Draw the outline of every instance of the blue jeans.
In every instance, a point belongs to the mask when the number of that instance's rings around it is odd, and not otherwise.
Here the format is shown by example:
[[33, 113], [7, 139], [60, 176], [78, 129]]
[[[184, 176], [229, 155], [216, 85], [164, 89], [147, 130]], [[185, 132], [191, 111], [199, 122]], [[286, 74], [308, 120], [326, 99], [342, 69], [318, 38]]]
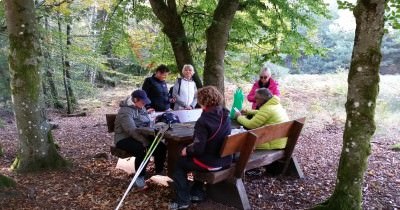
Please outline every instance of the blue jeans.
[[195, 195], [200, 197], [204, 197], [203, 183], [195, 180], [192, 186], [190, 186], [191, 184], [187, 178], [187, 173], [193, 171], [207, 171], [200, 167], [193, 162], [191, 158], [185, 157], [179, 157], [175, 167], [174, 173], [172, 178], [174, 182], [173, 183], [176, 193], [176, 201], [178, 204], [185, 205], [190, 203], [190, 196]]

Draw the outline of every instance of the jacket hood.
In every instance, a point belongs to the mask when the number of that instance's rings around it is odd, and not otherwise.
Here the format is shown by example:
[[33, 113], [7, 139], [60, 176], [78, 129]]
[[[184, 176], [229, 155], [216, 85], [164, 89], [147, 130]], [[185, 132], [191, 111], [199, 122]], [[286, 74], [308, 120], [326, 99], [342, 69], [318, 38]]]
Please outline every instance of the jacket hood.
[[129, 97], [128, 97], [124, 100], [120, 101], [119, 106], [122, 107], [129, 107], [134, 108], [134, 106], [130, 95]]

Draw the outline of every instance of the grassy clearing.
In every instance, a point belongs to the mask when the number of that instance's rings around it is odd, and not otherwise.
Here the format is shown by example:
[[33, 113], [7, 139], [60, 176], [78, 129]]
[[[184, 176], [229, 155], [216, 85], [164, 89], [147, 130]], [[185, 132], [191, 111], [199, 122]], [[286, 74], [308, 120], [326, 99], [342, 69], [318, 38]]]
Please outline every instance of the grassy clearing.
[[[279, 80], [282, 97], [281, 98], [282, 103], [287, 110], [289, 115], [293, 119], [307, 115], [307, 122], [306, 126], [324, 126], [325, 124], [336, 123], [344, 125], [346, 118], [345, 105], [347, 94], [347, 72], [341, 72], [336, 74], [314, 75], [286, 75]], [[375, 135], [384, 136], [389, 136], [389, 138], [395, 138], [395, 134], [400, 132], [398, 125], [400, 114], [400, 81], [400, 75], [382, 75], [380, 83], [380, 91], [378, 96], [375, 117], [377, 128]], [[232, 102], [232, 94], [236, 87], [235, 85], [227, 85], [225, 94], [227, 97], [227, 104], [230, 109]], [[243, 88], [245, 95], [251, 90], [251, 84], [246, 85], [238, 85]], [[245, 99], [244, 108], [250, 108], [250, 104]]]

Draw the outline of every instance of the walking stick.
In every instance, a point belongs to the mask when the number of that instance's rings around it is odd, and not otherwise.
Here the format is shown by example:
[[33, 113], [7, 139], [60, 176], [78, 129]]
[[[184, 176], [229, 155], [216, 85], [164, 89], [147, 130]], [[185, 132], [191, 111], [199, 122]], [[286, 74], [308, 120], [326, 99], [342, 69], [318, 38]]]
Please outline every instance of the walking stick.
[[160, 126], [160, 128], [152, 143], [150, 147], [146, 153], [145, 157], [141, 163], [133, 178], [123, 196], [120, 201], [115, 210], [117, 210], [121, 207], [124, 200], [131, 189], [137, 178], [143, 169], [146, 165], [152, 155], [152, 154], [163, 137], [165, 133], [168, 129], [170, 127], [166, 126]]

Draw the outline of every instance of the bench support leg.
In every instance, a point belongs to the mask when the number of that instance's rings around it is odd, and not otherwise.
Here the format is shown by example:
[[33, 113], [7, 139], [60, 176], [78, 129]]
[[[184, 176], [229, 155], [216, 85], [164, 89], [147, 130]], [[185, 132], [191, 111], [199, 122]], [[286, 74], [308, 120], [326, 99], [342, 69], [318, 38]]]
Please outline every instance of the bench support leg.
[[298, 162], [296, 157], [292, 156], [289, 160], [285, 161], [280, 160], [273, 163], [269, 165], [265, 166], [267, 172], [273, 175], [285, 175], [294, 176], [298, 178], [304, 178], [304, 174]]
[[238, 208], [239, 209], [244, 209], [246, 210], [251, 209], [249, 202], [244, 185], [242, 179], [234, 179], [236, 180], [228, 181], [223, 181], [216, 184], [208, 185], [207, 186], [207, 195], [214, 201]]

